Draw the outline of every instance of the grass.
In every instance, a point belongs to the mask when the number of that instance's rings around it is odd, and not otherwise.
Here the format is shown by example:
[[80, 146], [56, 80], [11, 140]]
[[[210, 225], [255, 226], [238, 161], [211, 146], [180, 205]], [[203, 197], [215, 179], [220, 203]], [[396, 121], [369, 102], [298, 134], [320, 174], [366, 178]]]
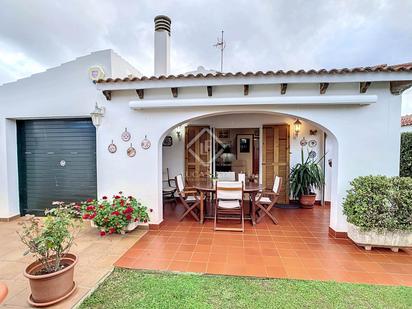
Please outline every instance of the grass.
[[80, 308], [200, 308], [340, 308], [412, 308], [412, 288], [329, 282], [279, 279], [264, 279], [240, 277], [203, 275], [199, 274], [148, 272], [120, 269], [116, 269], [93, 294], [84, 301]]

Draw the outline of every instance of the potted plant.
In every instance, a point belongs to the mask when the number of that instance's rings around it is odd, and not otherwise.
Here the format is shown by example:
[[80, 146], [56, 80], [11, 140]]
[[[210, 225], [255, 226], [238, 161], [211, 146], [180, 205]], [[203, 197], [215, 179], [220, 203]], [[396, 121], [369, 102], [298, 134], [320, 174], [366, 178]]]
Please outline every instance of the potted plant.
[[303, 208], [312, 208], [315, 203], [316, 199], [315, 189], [319, 189], [323, 186], [324, 182], [324, 178], [322, 170], [319, 164], [323, 157], [317, 161], [308, 155], [306, 159], [304, 159], [303, 147], [301, 150], [301, 162], [297, 164], [291, 169], [290, 178], [290, 188], [291, 194], [294, 199], [298, 200]]
[[[86, 220], [91, 220], [93, 226], [98, 227], [101, 237], [107, 234], [119, 233], [123, 234], [123, 233], [134, 230], [138, 225], [140, 223], [148, 223], [149, 217], [147, 207], [132, 196], [125, 197], [121, 191], [118, 195], [113, 195], [112, 199], [104, 195], [101, 200], [90, 199], [82, 203], [81, 206], [82, 218]], [[150, 209], [150, 213], [154, 210]]]
[[412, 178], [406, 177], [364, 176], [353, 179], [351, 183], [351, 188], [346, 192], [348, 193], [343, 204], [343, 212], [347, 216], [348, 228], [348, 237], [360, 246], [364, 246], [366, 250], [370, 250], [374, 247], [382, 247], [391, 248], [392, 251], [397, 252], [399, 248], [412, 246]]
[[31, 291], [28, 301], [32, 306], [48, 306], [56, 303], [70, 296], [76, 290], [76, 285], [73, 279], [74, 275], [74, 268], [78, 261], [77, 256], [69, 252], [74, 240], [75, 235], [80, 227], [79, 220], [73, 219], [73, 214], [68, 208], [64, 207], [64, 203], [59, 203], [57, 207], [50, 210], [46, 210], [46, 218], [42, 219], [31, 216], [28, 221], [22, 222], [22, 231], [18, 233], [22, 242], [26, 245], [28, 249], [25, 254], [32, 253], [36, 260], [25, 269], [24, 276], [29, 279]]

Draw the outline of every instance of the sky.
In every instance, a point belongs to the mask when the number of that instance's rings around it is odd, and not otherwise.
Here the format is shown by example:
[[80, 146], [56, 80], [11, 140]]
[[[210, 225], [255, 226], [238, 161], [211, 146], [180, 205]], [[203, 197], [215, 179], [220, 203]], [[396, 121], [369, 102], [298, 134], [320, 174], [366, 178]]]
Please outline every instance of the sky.
[[[36, 73], [97, 50], [111, 48], [131, 63], [145, 75], [153, 75], [153, 18], [162, 13], [172, 18], [171, 55], [172, 74], [195, 70], [200, 64], [209, 69], [220, 69], [220, 52], [214, 47], [221, 30], [224, 30], [226, 46], [224, 53], [224, 71], [241, 71], [336, 68], [412, 62], [412, 0], [235, 0], [176, 0], [172, 1], [150, 0], [0, 0], [0, 85]], [[403, 97], [403, 114], [412, 113], [412, 90]]]

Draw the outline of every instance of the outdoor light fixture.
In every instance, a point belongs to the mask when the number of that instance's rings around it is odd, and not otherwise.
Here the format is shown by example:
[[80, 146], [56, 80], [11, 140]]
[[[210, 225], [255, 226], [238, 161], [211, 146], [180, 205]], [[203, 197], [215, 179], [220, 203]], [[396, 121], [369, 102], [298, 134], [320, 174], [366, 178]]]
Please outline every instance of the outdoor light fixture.
[[301, 129], [301, 125], [302, 123], [298, 120], [300, 119], [296, 119], [296, 121], [294, 123], [294, 130], [295, 136], [296, 138], [299, 134]]
[[181, 134], [182, 136], [181, 127], [179, 126], [174, 130], [176, 130], [176, 134], [178, 138], [179, 142], [182, 138]]
[[105, 111], [105, 107], [99, 107], [96, 102], [94, 110], [89, 114], [91, 115], [93, 124], [96, 128], [100, 126], [101, 122], [101, 119], [104, 115]]

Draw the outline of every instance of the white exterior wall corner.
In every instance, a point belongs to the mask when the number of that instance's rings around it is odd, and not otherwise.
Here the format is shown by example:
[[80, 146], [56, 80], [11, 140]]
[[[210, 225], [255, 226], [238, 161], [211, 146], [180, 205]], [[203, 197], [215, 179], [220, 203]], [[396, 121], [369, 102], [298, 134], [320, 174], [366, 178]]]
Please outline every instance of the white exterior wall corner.
[[[101, 103], [107, 107], [105, 117], [99, 131], [98, 159], [99, 185], [99, 194], [111, 194], [119, 189], [141, 198], [144, 203], [154, 210], [151, 216], [151, 223], [159, 223], [163, 220], [161, 188], [162, 176], [160, 156], [162, 139], [170, 129], [189, 120], [217, 114], [239, 112], [262, 113], [277, 113], [295, 116], [314, 122], [336, 138], [336, 157], [333, 168], [336, 178], [332, 180], [332, 207], [330, 225], [335, 231], [346, 231], [346, 220], [342, 213], [342, 202], [351, 180], [357, 176], [372, 174], [397, 175], [399, 168], [399, 122], [401, 103], [401, 97], [392, 95], [389, 90], [389, 82], [376, 82], [371, 85], [366, 94], [377, 96], [377, 102], [371, 105], [335, 106], [306, 106], [302, 105], [262, 106], [221, 106], [193, 107], [181, 109], [143, 110], [131, 110], [128, 102], [136, 100], [135, 90], [113, 92], [111, 101], [107, 101], [100, 95]], [[359, 83], [345, 83], [330, 85], [326, 95], [351, 95], [359, 94]], [[286, 95], [319, 95], [318, 85], [306, 86], [292, 85]], [[137, 155], [133, 158], [127, 158], [126, 151], [129, 144], [121, 141], [119, 137], [126, 126], [132, 135], [132, 142], [137, 148]], [[174, 104], [169, 88], [145, 91], [145, 99], [161, 99], [170, 98], [170, 104]], [[207, 95], [204, 87], [179, 89], [179, 97], [201, 97]], [[240, 95], [236, 87], [224, 90], [216, 87], [212, 96], [233, 97]], [[141, 150], [140, 143], [146, 134], [153, 144], [149, 150]], [[113, 138], [118, 145], [118, 151], [114, 154], [108, 154], [107, 146]], [[262, 86], [258, 95], [265, 95], [266, 88]], [[260, 86], [255, 86], [253, 91], [258, 91]], [[248, 94], [252, 96], [252, 88]]]
[[84, 56], [37, 74], [0, 86], [0, 218], [7, 218], [19, 214], [17, 155], [16, 119], [90, 117], [90, 113], [93, 109], [98, 96], [97, 95], [96, 87], [88, 77], [88, 68], [97, 64], [102, 67], [107, 77], [112, 77], [113, 72], [121, 76], [125, 76], [131, 72], [137, 74], [137, 69], [132, 70], [129, 64], [110, 50], [102, 50]]

